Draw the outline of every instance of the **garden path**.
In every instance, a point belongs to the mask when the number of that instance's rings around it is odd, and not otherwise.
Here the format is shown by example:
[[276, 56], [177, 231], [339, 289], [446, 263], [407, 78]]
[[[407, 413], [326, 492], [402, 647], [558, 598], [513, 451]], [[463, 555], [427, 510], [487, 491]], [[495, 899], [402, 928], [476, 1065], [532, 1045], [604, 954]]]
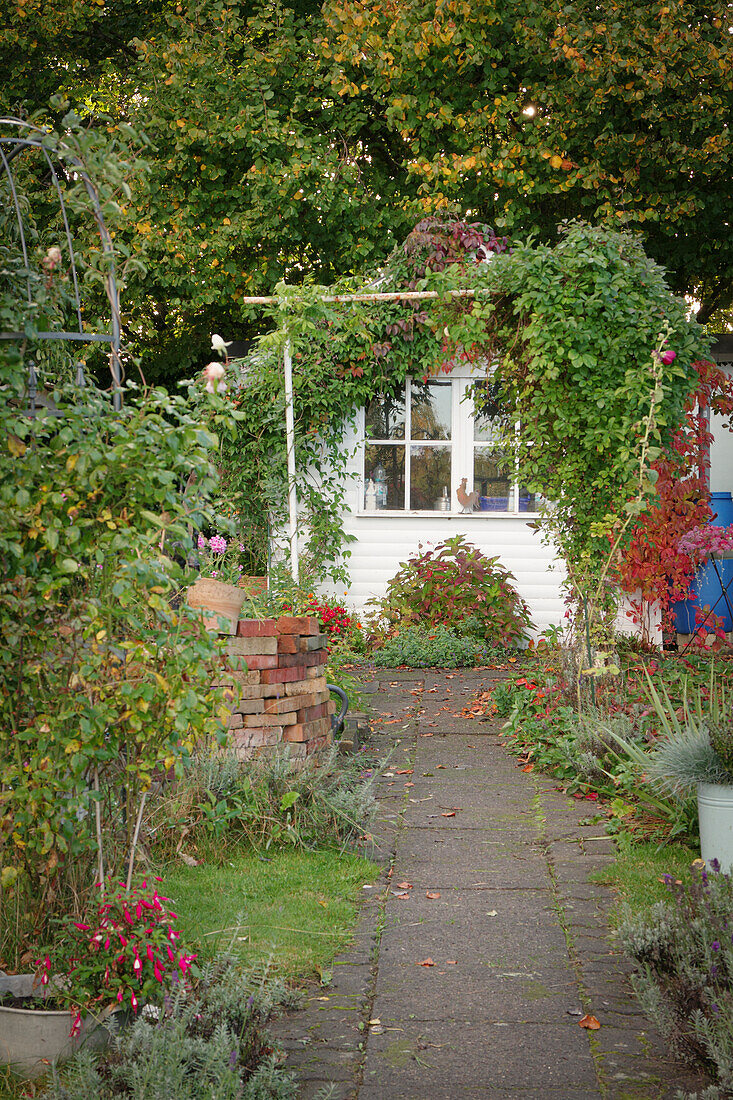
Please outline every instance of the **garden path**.
[[[579, 1100], [660, 1100], [673, 1097], [679, 1088], [700, 1088], [700, 1080], [670, 1059], [633, 998], [628, 979], [629, 966], [608, 941], [608, 911], [613, 902], [611, 891], [590, 878], [613, 858], [613, 845], [599, 826], [588, 823], [589, 803], [579, 804], [556, 790], [551, 779], [522, 771], [499, 743], [497, 725], [460, 716], [471, 695], [502, 673], [379, 670], [366, 683], [373, 699], [375, 749], [393, 753], [379, 780], [380, 820], [375, 835], [378, 859], [385, 865], [383, 882], [370, 889], [352, 948], [335, 961], [332, 984], [313, 993], [305, 1010], [279, 1019], [274, 1028], [302, 1082], [302, 1100], [309, 1100], [330, 1083], [334, 1100]], [[595, 1031], [578, 1025], [587, 1012], [602, 1025]]]

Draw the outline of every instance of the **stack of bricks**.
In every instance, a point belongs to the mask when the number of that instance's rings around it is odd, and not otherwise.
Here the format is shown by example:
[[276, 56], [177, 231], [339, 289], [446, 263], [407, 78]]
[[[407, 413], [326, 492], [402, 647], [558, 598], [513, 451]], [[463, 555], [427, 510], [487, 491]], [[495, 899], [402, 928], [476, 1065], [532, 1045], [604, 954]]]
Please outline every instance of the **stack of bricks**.
[[327, 659], [326, 636], [321, 633], [318, 619], [304, 616], [283, 616], [277, 619], [239, 620], [236, 635], [226, 643], [233, 664], [242, 666], [229, 674], [239, 687], [239, 697], [229, 722], [230, 740], [239, 758], [247, 759], [262, 751], [288, 745], [290, 757], [303, 759], [331, 744], [331, 716], [336, 708], [326, 684], [325, 669]]

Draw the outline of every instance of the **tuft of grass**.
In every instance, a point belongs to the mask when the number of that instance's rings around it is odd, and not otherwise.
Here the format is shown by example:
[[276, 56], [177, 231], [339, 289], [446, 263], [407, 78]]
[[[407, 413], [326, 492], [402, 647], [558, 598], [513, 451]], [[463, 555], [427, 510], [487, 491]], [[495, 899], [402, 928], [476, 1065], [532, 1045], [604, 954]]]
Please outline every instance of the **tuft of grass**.
[[323, 979], [335, 954], [349, 942], [364, 884], [375, 883], [380, 872], [379, 866], [352, 853], [324, 850], [277, 849], [264, 856], [254, 851], [242, 852], [222, 866], [208, 864], [166, 871], [162, 890], [172, 901], [185, 936], [202, 943], [207, 956], [228, 949], [248, 968], [269, 962], [275, 975], [297, 982], [316, 977]]
[[675, 880], [684, 878], [695, 859], [699, 858], [699, 853], [683, 843], [672, 842], [662, 845], [651, 842], [639, 842], [628, 834], [622, 833], [616, 837], [617, 853], [615, 861], [607, 867], [594, 873], [591, 877], [593, 881], [613, 887], [617, 896], [617, 902], [611, 914], [612, 924], [616, 929], [627, 914], [637, 915], [648, 910], [649, 906], [656, 902], [669, 900], [669, 891], [663, 880], [663, 875], [671, 875]]

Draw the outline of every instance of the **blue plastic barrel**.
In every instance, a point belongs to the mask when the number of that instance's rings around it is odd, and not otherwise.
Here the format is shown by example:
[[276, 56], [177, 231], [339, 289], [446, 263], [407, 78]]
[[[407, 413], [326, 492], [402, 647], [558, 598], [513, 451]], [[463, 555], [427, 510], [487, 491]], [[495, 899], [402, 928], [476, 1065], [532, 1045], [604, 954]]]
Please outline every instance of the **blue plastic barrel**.
[[733, 524], [733, 497], [730, 491], [726, 492], [712, 492], [710, 502], [713, 515], [712, 523], [716, 526], [727, 527]]
[[733, 617], [728, 608], [720, 583], [728, 589], [728, 601], [733, 608], [733, 559], [716, 560], [719, 579], [712, 561], [705, 562], [699, 566], [690, 585], [690, 598], [682, 601], [675, 602], [672, 606], [676, 632], [686, 634], [693, 633], [696, 627], [695, 618], [695, 609], [708, 605], [723, 621], [723, 629], [727, 632], [733, 630]]

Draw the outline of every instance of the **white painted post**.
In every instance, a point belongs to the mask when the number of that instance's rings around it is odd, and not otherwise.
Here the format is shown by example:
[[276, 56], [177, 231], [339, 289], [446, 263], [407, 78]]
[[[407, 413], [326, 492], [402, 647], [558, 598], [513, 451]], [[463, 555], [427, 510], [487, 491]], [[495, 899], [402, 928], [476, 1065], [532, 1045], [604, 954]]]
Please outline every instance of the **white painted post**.
[[293, 389], [291, 343], [288, 335], [285, 342], [284, 353], [284, 374], [285, 398], [287, 454], [289, 518], [289, 528], [292, 578], [295, 583], [299, 584], [299, 561], [297, 539], [297, 498], [296, 481]]

